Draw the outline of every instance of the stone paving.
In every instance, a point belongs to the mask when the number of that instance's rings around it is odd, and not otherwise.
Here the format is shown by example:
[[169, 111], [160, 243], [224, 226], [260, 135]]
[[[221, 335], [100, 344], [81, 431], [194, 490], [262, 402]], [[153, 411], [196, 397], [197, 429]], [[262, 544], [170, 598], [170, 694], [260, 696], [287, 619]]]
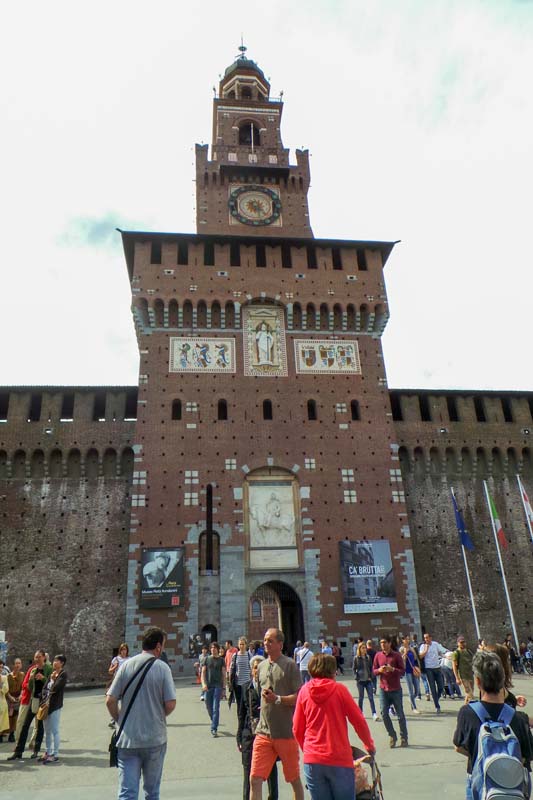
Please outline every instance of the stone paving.
[[[110, 735], [102, 690], [89, 690], [67, 693], [61, 724], [62, 734], [61, 761], [57, 765], [43, 766], [27, 758], [23, 762], [5, 763], [13, 745], [0, 744], [0, 800], [94, 800], [112, 800], [116, 798], [117, 770], [109, 768], [107, 748]], [[180, 798], [195, 800], [239, 800], [242, 796], [242, 768], [234, 737], [236, 729], [236, 713], [223, 702], [221, 708], [221, 725], [218, 739], [211, 738], [207, 713], [199, 697], [199, 689], [187, 680], [177, 681], [177, 709], [169, 718], [169, 743], [163, 778], [161, 799]], [[369, 721], [377, 746], [377, 762], [382, 770], [385, 800], [427, 800], [434, 795], [451, 800], [462, 800], [464, 796], [465, 758], [455, 753], [451, 743], [459, 702], [447, 700], [443, 704], [443, 714], [438, 718], [432, 704], [422, 700], [419, 704], [423, 714], [417, 717], [407, 711], [410, 748], [390, 750], [383, 723]], [[524, 694], [529, 698], [528, 709], [533, 716], [533, 679], [520, 677], [515, 680], [515, 692]], [[291, 793], [280, 775], [280, 800], [289, 800]], [[355, 689], [353, 679], [346, 678], [347, 685]], [[404, 692], [404, 707], [410, 705]]]

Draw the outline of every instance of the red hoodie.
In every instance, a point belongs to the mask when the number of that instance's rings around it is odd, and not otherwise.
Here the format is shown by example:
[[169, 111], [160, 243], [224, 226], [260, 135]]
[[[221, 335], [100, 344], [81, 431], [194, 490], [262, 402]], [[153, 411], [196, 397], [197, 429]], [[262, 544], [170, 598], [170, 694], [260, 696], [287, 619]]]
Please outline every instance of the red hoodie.
[[347, 719], [351, 724], [368, 751], [375, 751], [375, 745], [365, 719], [346, 686], [329, 678], [314, 678], [302, 687], [298, 695], [293, 721], [293, 732], [304, 754], [304, 763], [309, 764], [313, 763], [343, 767], [353, 767], [353, 757], [347, 729]]

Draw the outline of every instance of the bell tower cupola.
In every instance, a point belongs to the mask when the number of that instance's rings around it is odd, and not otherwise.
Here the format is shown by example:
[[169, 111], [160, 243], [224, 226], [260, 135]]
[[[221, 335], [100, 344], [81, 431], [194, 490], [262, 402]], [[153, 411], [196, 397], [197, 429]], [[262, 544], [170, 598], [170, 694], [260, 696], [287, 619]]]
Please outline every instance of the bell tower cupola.
[[270, 84], [260, 67], [246, 56], [246, 46], [240, 45], [240, 54], [225, 71], [213, 102], [213, 127], [210, 159], [207, 145], [196, 145], [197, 233], [241, 235], [312, 237], [307, 198], [310, 181], [308, 150], [296, 150], [296, 165], [289, 164], [289, 150], [283, 147], [281, 136], [282, 97], [272, 98], [270, 94]]

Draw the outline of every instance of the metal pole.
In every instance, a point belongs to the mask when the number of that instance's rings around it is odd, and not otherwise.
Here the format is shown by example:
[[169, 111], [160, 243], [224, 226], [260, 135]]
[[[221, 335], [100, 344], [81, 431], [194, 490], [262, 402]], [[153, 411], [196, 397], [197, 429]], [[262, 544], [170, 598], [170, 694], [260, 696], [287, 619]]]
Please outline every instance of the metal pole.
[[[467, 562], [466, 553], [464, 545], [461, 542], [461, 546], [464, 564], [468, 587], [470, 596], [476, 631], [478, 642], [481, 637], [473, 593], [472, 585]], [[453, 487], [450, 487], [451, 492], [455, 502], [456, 500]]]
[[530, 516], [528, 514], [524, 497], [523, 487], [520, 479], [518, 474], [516, 474], [516, 478], [518, 483], [521, 498], [523, 506], [526, 519], [526, 523], [528, 527], [530, 536], [533, 543], [533, 533]]
[[498, 556], [507, 603], [511, 621], [512, 629], [514, 636], [518, 655], [520, 651], [519, 641], [518, 637], [508, 589], [503, 562], [493, 516], [491, 506], [488, 490], [487, 482], [483, 481], [486, 499], [488, 505], [490, 518]]

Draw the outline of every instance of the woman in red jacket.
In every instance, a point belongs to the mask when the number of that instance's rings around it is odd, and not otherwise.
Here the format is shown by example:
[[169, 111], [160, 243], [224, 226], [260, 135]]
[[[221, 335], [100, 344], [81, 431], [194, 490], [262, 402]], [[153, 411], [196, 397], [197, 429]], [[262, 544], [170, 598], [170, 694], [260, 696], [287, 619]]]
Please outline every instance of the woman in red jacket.
[[375, 745], [365, 719], [346, 686], [335, 681], [337, 663], [332, 655], [318, 654], [311, 658], [307, 668], [313, 679], [303, 686], [298, 695], [293, 721], [293, 732], [304, 754], [304, 772], [312, 800], [355, 800], [355, 783], [352, 751], [348, 736], [347, 721], [352, 725], [368, 753], [374, 754]]

